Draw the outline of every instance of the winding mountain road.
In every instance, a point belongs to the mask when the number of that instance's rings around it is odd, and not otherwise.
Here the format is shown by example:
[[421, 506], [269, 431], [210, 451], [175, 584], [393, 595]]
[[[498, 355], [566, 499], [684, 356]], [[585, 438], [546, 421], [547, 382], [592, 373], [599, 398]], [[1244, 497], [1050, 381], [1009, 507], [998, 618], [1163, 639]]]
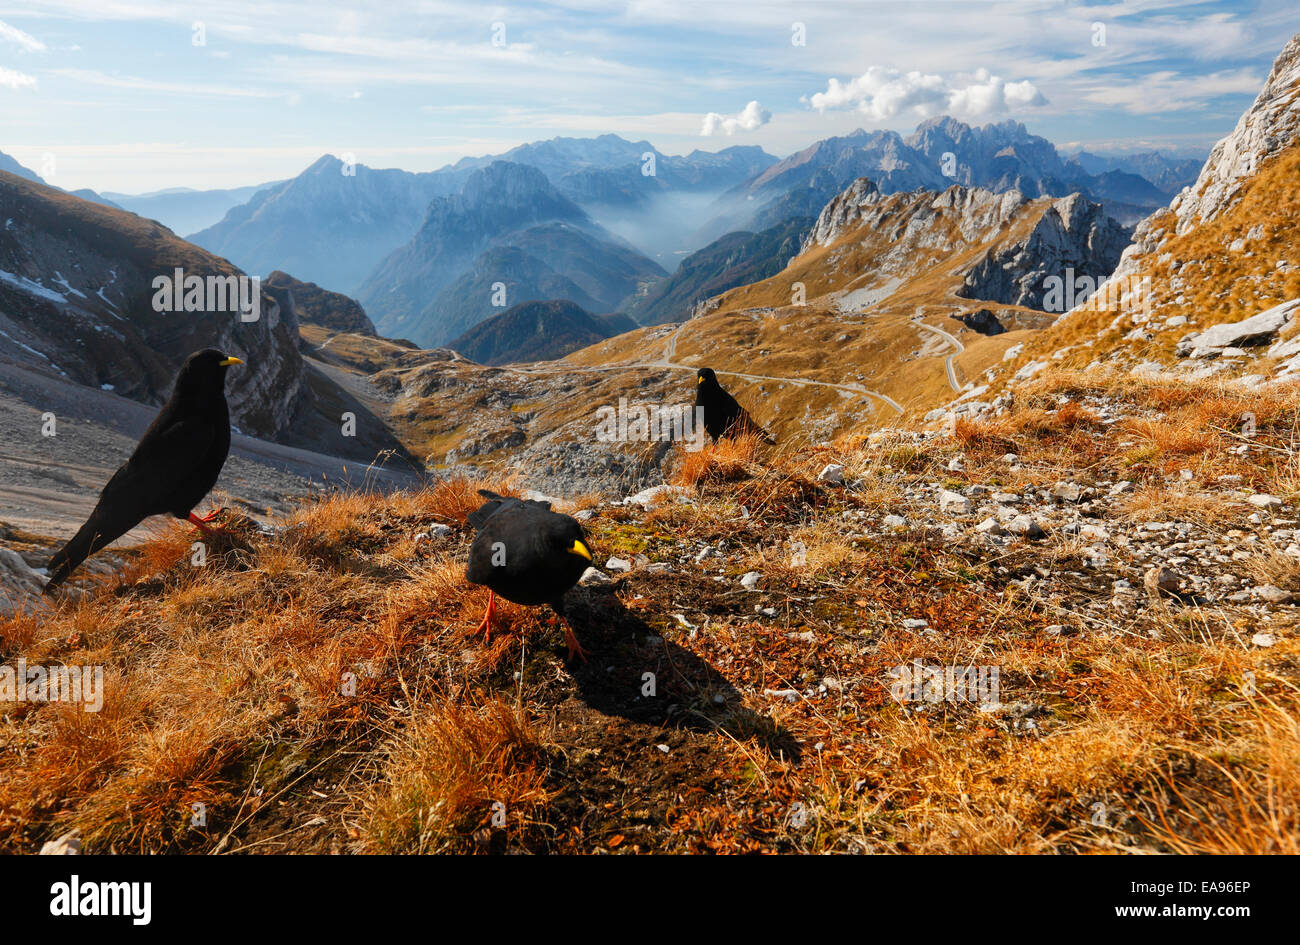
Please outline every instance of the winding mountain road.
[[914, 318], [913, 323], [919, 327], [927, 329], [941, 336], [953, 345], [956, 350], [945, 358], [945, 367], [949, 383], [954, 392], [961, 393], [963, 388], [957, 380], [954, 363], [955, 357], [965, 351], [964, 345], [953, 335], [943, 329], [932, 326], [920, 321], [919, 318]]
[[[688, 323], [684, 322], [669, 335], [665, 345], [663, 359], [656, 361], [626, 362], [615, 365], [586, 367], [572, 366], [549, 368], [501, 368], [510, 372], [528, 375], [547, 375], [583, 372], [602, 372], [632, 369], [698, 371], [698, 366], [681, 364], [674, 361], [678, 336]], [[905, 413], [905, 409], [896, 401], [888, 396], [859, 384], [833, 383], [798, 377], [762, 375], [721, 370], [716, 370], [719, 376], [733, 377], [754, 381], [768, 381], [803, 386], [818, 386], [844, 391], [878, 400], [887, 404], [901, 415]]]

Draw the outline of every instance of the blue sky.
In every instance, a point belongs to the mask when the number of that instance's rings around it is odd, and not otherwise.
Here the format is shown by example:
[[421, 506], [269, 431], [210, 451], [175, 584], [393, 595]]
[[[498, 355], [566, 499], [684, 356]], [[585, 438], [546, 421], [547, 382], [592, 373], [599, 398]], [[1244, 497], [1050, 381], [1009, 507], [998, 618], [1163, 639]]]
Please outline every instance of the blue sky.
[[948, 112], [975, 123], [1015, 118], [1059, 145], [1104, 150], [1143, 148], [1201, 152], [1230, 129], [1257, 92], [1277, 51], [1300, 27], [1300, 4], [1287, 0], [1232, 3], [1137, 0], [1133, 2], [764, 2], [760, 0], [561, 0], [503, 5], [452, 2], [320, 3], [277, 0], [181, 4], [158, 0], [0, 0], [0, 148], [60, 186], [135, 193], [176, 186], [227, 188], [295, 175], [323, 153], [350, 153], [369, 166], [430, 170], [464, 156], [499, 152], [527, 140], [611, 132], [651, 142], [668, 154], [754, 143], [780, 156], [856, 127], [909, 130], [927, 115]]

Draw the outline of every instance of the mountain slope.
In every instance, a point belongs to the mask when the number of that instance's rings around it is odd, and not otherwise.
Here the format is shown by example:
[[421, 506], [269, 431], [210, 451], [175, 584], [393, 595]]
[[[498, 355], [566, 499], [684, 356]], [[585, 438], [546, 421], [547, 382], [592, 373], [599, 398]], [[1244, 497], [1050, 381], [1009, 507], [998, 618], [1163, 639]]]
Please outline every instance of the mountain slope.
[[[0, 171], [0, 354], [24, 366], [150, 405], [163, 403], [182, 360], [196, 349], [214, 346], [238, 355], [247, 363], [230, 373], [227, 388], [233, 424], [245, 433], [369, 462], [382, 449], [405, 455], [401, 446], [367, 408], [304, 362], [299, 352], [299, 328], [293, 307], [280, 305], [272, 294], [261, 294], [258, 318], [247, 322], [228, 305], [191, 311], [155, 310], [158, 277], [172, 278], [178, 268], [188, 277], [241, 277], [233, 264], [184, 241], [159, 224]], [[349, 410], [358, 416], [358, 436], [340, 436], [340, 415]]]
[[530, 301], [515, 306], [500, 314], [480, 322], [447, 346], [480, 364], [497, 365], [517, 362], [552, 360], [610, 337], [614, 333], [608, 325], [570, 301]]
[[[1281, 312], [1260, 346], [1245, 350], [1236, 344], [1196, 345], [1195, 338], [1213, 327], [1240, 323], [1300, 297], [1300, 117], [1300, 38], [1297, 34], [1282, 49], [1261, 92], [1228, 136], [1216, 145], [1192, 187], [1140, 224], [1114, 275], [1092, 300], [1072, 310], [1008, 366], [1008, 370], [1029, 373], [1051, 360], [1077, 367], [1097, 362], [1154, 372], [1176, 367], [1197, 374], [1270, 374], [1295, 352], [1268, 342], [1292, 338], [1300, 325]], [[1200, 346], [1201, 354], [1179, 360]], [[1225, 327], [1220, 333], [1229, 338], [1235, 333]]]
[[683, 260], [675, 272], [667, 278], [655, 283], [629, 307], [628, 314], [643, 324], [650, 325], [686, 320], [698, 303], [734, 287], [762, 280], [780, 271], [799, 250], [802, 242], [814, 221], [814, 217], [794, 217], [758, 233], [744, 231], [727, 234]]
[[225, 257], [250, 273], [264, 275], [278, 268], [333, 291], [352, 293], [387, 254], [410, 238], [419, 227], [432, 198], [452, 191], [456, 183], [447, 175], [373, 169], [361, 164], [350, 166], [327, 154], [293, 179], [257, 192], [247, 203], [231, 208], [220, 222], [190, 235], [192, 242]]

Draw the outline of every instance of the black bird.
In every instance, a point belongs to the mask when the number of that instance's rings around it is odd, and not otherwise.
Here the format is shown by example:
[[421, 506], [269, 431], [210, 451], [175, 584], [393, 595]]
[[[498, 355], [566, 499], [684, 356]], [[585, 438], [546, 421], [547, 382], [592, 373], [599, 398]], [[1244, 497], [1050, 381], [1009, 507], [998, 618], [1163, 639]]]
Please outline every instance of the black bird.
[[695, 406], [704, 408], [704, 423], [706, 431], [715, 442], [725, 436], [732, 437], [739, 435], [755, 435], [770, 443], [775, 443], [772, 438], [726, 390], [721, 387], [713, 370], [709, 368], [700, 368], [697, 374], [697, 386]]
[[467, 517], [477, 533], [470, 549], [466, 577], [469, 582], [490, 588], [489, 601], [483, 620], [475, 632], [489, 633], [497, 594], [513, 602], [526, 605], [549, 604], [561, 621], [570, 658], [576, 655], [585, 660], [585, 656], [564, 615], [563, 598], [593, 561], [581, 526], [575, 518], [552, 511], [548, 502], [501, 496], [487, 490], [478, 490], [487, 501]]
[[107, 483], [92, 514], [75, 536], [49, 560], [46, 593], [60, 585], [85, 559], [130, 530], [148, 516], [168, 513], [179, 519], [187, 519], [206, 533], [217, 511], [200, 520], [192, 510], [215, 485], [228, 453], [231, 439], [229, 413], [223, 386], [228, 367], [244, 361], [209, 347], [189, 356], [180, 370], [172, 394], [144, 434], [130, 458]]

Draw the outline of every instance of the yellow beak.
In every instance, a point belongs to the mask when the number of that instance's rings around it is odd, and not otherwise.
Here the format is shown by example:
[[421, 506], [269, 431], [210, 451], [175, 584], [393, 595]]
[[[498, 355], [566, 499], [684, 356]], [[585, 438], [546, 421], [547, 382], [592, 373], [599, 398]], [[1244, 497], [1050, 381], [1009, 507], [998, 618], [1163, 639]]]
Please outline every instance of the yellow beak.
[[219, 362], [219, 366], [229, 366], [237, 364], [245, 364], [240, 358], [233, 356], [229, 356]]
[[571, 547], [566, 550], [570, 553], [578, 555], [592, 562], [592, 554], [585, 544], [580, 540], [575, 539]]
[[697, 385], [702, 384], [704, 379], [703, 377], [699, 377], [698, 379], [697, 377]]

